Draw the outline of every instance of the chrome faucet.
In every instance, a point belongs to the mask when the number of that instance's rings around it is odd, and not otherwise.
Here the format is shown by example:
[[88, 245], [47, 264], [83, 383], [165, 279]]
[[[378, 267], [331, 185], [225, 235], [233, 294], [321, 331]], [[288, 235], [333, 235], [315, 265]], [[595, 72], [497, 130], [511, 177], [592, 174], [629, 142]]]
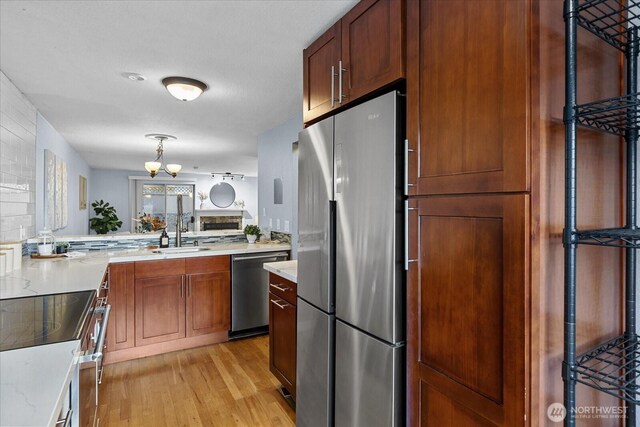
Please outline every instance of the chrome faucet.
[[177, 195], [177, 209], [176, 232], [176, 242], [175, 247], [181, 247], [181, 236], [183, 224], [183, 214], [182, 195]]

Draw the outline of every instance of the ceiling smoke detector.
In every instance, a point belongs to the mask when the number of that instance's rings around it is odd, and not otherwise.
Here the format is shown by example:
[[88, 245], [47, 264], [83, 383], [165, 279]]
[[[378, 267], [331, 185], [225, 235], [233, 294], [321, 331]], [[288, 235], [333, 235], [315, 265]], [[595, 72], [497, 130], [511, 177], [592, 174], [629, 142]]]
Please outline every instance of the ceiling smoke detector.
[[138, 82], [147, 80], [146, 79], [146, 77], [140, 74], [136, 73], [123, 73], [122, 76], [127, 78], [132, 81], [138, 81]]

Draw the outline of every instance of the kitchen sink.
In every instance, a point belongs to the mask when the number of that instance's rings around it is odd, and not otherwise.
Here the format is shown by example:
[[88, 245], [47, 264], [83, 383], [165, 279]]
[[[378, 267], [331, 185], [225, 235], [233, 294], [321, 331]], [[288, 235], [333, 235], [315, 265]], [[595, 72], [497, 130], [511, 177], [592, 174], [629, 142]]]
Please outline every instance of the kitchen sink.
[[153, 250], [153, 253], [168, 254], [194, 253], [195, 252], [207, 251], [211, 248], [201, 247], [182, 247], [178, 248], [166, 248]]

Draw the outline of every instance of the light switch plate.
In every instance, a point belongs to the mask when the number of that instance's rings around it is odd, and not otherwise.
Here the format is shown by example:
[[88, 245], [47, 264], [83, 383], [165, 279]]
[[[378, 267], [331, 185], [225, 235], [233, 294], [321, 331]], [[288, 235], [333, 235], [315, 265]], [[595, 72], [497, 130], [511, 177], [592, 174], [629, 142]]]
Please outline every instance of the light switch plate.
[[278, 217], [276, 220], [276, 229], [279, 230], [280, 230], [280, 220]]
[[269, 218], [269, 227], [272, 228], [273, 226], [273, 222], [272, 218]]
[[284, 222], [284, 230], [285, 232], [289, 232], [290, 231], [289, 222], [290, 221], [286, 220]]
[[263, 207], [263, 216], [266, 216], [266, 208]]

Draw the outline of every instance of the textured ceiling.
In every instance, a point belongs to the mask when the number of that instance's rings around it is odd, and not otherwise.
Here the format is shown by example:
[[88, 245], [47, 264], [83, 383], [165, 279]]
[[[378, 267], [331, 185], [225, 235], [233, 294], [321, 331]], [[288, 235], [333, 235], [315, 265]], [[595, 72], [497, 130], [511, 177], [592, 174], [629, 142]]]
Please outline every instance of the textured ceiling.
[[[0, 1], [0, 67], [45, 117], [88, 162], [92, 167], [137, 170], [154, 157], [155, 143], [144, 138], [146, 133], [166, 133], [176, 135], [179, 141], [165, 143], [165, 160], [182, 163], [185, 171], [193, 171], [193, 166], [199, 166], [198, 172], [225, 171], [255, 175], [257, 171], [257, 135], [285, 121], [302, 109], [302, 50], [352, 6], [356, 0], [290, 1], [82, 1]], [[172, 74], [201, 79], [211, 88], [198, 99], [188, 103], [174, 100], [160, 83], [161, 79]], [[148, 78], [143, 82], [132, 82], [121, 75], [127, 72], [140, 73]]]

